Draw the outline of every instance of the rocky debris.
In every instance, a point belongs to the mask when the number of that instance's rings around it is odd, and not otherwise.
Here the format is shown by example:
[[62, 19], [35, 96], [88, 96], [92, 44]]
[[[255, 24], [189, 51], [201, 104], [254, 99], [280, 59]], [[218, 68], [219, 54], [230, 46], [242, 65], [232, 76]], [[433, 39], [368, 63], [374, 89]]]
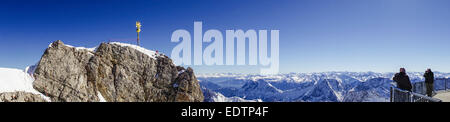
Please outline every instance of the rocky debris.
[[174, 65], [171, 59], [164, 55], [160, 55], [156, 58], [152, 58], [148, 55], [131, 47], [108, 43], [102, 43], [94, 52], [87, 50], [80, 50], [73, 47], [64, 45], [61, 41], [56, 41], [51, 44], [42, 57], [38, 65], [34, 74], [35, 80], [33, 87], [40, 92], [51, 98], [52, 101], [71, 102], [95, 102], [100, 101], [96, 93], [100, 93], [106, 101], [115, 102], [197, 102], [203, 101], [203, 95], [198, 82], [191, 68], [185, 69]]
[[0, 102], [46, 102], [40, 95], [36, 94], [34, 94], [26, 92], [7, 92], [3, 93], [0, 93]]

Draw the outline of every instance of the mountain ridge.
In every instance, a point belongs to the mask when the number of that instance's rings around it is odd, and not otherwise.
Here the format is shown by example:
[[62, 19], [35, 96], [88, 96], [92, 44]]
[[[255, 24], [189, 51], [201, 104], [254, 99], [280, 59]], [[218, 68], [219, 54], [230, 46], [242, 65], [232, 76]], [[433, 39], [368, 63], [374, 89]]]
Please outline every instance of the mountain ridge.
[[[97, 102], [101, 101], [114, 102], [202, 102], [204, 98], [197, 79], [192, 68], [187, 68], [176, 66], [171, 59], [164, 55], [135, 45], [113, 42], [115, 43], [101, 43], [98, 47], [94, 48], [73, 47], [69, 45], [65, 45], [62, 41], [58, 40], [49, 45], [42, 56], [38, 64], [28, 67], [23, 72], [27, 77], [31, 77], [27, 83], [29, 87], [32, 82], [32, 89], [37, 90], [39, 94], [49, 98], [51, 102]], [[22, 95], [18, 91], [14, 91], [11, 95]], [[6, 97], [5, 98], [16, 98], [18, 97]], [[15, 101], [13, 100], [3, 100], [6, 101]], [[40, 103], [40, 100], [35, 101]]]

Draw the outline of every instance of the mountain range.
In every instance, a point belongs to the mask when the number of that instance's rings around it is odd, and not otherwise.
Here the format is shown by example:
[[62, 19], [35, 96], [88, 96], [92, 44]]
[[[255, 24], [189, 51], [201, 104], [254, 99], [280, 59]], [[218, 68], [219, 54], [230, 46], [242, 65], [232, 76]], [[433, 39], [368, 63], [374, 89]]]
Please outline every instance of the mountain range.
[[[221, 95], [224, 97], [234, 98], [238, 97], [244, 100], [261, 100], [265, 102], [388, 102], [389, 100], [390, 87], [396, 84], [391, 80], [395, 73], [356, 72], [320, 72], [316, 73], [295, 73], [272, 75], [244, 74], [223, 73], [215, 74], [198, 74], [197, 76], [203, 91], [214, 92]], [[407, 72], [412, 82], [420, 82], [424, 80], [423, 73], [417, 72]], [[435, 72], [435, 78], [449, 78], [450, 73], [445, 73]], [[215, 101], [206, 101], [209, 102], [225, 102], [218, 99]], [[205, 99], [209, 99], [206, 97], [216, 97], [218, 96], [205, 96]], [[236, 103], [240, 101], [232, 101]]]

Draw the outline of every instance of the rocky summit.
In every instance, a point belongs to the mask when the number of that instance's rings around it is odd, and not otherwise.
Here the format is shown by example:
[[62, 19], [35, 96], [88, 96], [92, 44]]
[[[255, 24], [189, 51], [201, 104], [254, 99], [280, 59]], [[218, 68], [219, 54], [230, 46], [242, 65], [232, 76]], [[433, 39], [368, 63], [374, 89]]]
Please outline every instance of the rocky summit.
[[33, 83], [33, 88], [50, 98], [52, 102], [96, 102], [100, 101], [115, 102], [201, 102], [204, 98], [197, 79], [192, 69], [176, 66], [171, 59], [164, 55], [158, 53], [150, 55], [132, 46], [122, 45], [114, 43], [102, 43], [94, 50], [81, 49], [66, 45], [61, 41], [57, 40], [48, 46], [35, 70], [33, 75], [35, 79]]

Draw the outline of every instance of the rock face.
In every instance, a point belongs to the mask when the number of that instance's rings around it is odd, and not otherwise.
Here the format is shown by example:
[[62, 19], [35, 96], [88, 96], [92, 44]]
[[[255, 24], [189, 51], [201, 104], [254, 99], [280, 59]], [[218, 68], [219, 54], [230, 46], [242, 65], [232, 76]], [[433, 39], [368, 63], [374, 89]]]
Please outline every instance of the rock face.
[[4, 93], [0, 93], [0, 102], [47, 102], [39, 95], [26, 92], [6, 92]]
[[51, 98], [52, 101], [59, 102], [65, 102], [78, 101], [82, 102], [95, 101], [99, 101], [95, 91], [95, 87], [93, 82], [88, 82], [87, 75], [86, 65], [91, 57], [93, 57], [92, 53], [87, 50], [80, 50], [64, 45], [64, 43], [60, 41], [57, 41], [52, 43], [49, 47], [44, 53], [34, 73], [35, 80], [33, 86], [36, 90]]
[[52, 101], [73, 102], [95, 102], [99, 101], [98, 95], [100, 94], [104, 97], [106, 101], [113, 102], [198, 102], [203, 101], [203, 96], [198, 82], [191, 68], [185, 69], [174, 65], [171, 59], [163, 55], [158, 56], [154, 58], [131, 47], [107, 43], [103, 43], [93, 52], [64, 45], [61, 41], [56, 41], [46, 50], [39, 63], [34, 75], [35, 79], [33, 87], [40, 92], [50, 97]]

